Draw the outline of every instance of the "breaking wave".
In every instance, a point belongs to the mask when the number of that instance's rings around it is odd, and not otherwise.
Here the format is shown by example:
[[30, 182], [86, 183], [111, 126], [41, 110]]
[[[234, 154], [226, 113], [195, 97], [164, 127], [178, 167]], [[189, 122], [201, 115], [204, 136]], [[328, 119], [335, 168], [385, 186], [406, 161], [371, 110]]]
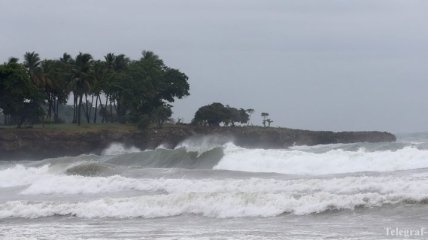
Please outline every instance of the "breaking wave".
[[[353, 145], [340, 144], [309, 147], [295, 147], [288, 149], [249, 149], [236, 146], [225, 138], [215, 138], [215, 140], [193, 139], [187, 140], [180, 144], [174, 149], [160, 148], [142, 151], [134, 147], [126, 147], [120, 144], [112, 144], [101, 156], [89, 155], [74, 157], [66, 157], [46, 160], [39, 163], [49, 166], [50, 171], [66, 172], [71, 175], [94, 176], [110, 174], [120, 174], [119, 168], [128, 169], [132, 167], [143, 168], [169, 168], [229, 170], [233, 171], [273, 173], [297, 175], [315, 175], [338, 174], [365, 172], [389, 172], [393, 171], [428, 168], [428, 149], [416, 146], [402, 145], [399, 149], [395, 143], [391, 144], [391, 149], [387, 149], [382, 145], [375, 146], [384, 150], [373, 151], [373, 147], [357, 147]], [[19, 165], [0, 170], [0, 177], [14, 175], [10, 177], [23, 175], [24, 179], [29, 177], [23, 171], [23, 165]], [[28, 171], [41, 171], [36, 168], [28, 168]]]
[[113, 172], [113, 171], [112, 167], [97, 163], [84, 163], [68, 168], [65, 172], [66, 174], [71, 175], [90, 176], [98, 176], [103, 175], [103, 173], [109, 172]]
[[[88, 177], [73, 175], [66, 175], [50, 174], [44, 167], [39, 169], [27, 169], [37, 175], [30, 179], [26, 179], [20, 183], [24, 187], [19, 190], [19, 196], [61, 195], [78, 196], [106, 196], [93, 200], [73, 202], [67, 201], [27, 201], [21, 200], [9, 201], [0, 204], [0, 218], [18, 217], [25, 218], [35, 218], [59, 215], [63, 216], [67, 215], [86, 218], [98, 218], [107, 217], [128, 218], [138, 217], [149, 218], [175, 216], [185, 214], [194, 214], [210, 217], [222, 218], [233, 217], [264, 217], [277, 216], [285, 213], [299, 215], [319, 213], [332, 210], [353, 210], [357, 208], [368, 208], [399, 204], [426, 204], [428, 200], [428, 172], [408, 174], [398, 174], [374, 176], [361, 175], [357, 176], [336, 176], [312, 178], [280, 179], [255, 177], [247, 179], [235, 179], [231, 178], [219, 179], [204, 178], [200, 179], [129, 178], [117, 175], [106, 177]], [[115, 193], [123, 196], [132, 191], [135, 197], [112, 197], [108, 194]]]
[[154, 150], [149, 150], [137, 153], [126, 154], [109, 158], [106, 162], [111, 164], [152, 168], [178, 168], [201, 169], [212, 169], [213, 166], [218, 163], [223, 156], [223, 150], [220, 146], [200, 153], [194, 151], [190, 151], [185, 148], [167, 149], [158, 148]]
[[57, 215], [64, 216], [68, 215], [85, 218], [101, 218], [105, 217], [126, 218], [140, 217], [147, 218], [166, 217], [187, 214], [195, 214], [210, 217], [222, 218], [237, 217], [268, 217], [277, 216], [285, 213], [299, 215], [311, 214], [334, 210], [353, 210], [357, 208], [365, 208], [404, 203], [420, 203], [424, 204], [428, 202], [427, 198], [422, 196], [410, 197], [395, 194], [383, 195], [376, 193], [361, 193], [353, 195], [340, 195], [322, 192], [317, 192], [309, 195], [257, 192], [258, 193], [236, 192], [193, 193], [189, 192], [164, 195], [148, 195], [136, 197], [120, 198], [106, 198], [83, 202], [46, 202], [12, 201], [0, 204], [0, 218], [18, 217], [23, 218], [36, 218], [53, 216]]
[[415, 196], [420, 193], [425, 195], [428, 194], [428, 174], [418, 174], [410, 176], [352, 176], [344, 177], [296, 179], [285, 180], [257, 178], [243, 179], [233, 179], [229, 178], [223, 179], [175, 179], [153, 178], [130, 178], [117, 175], [106, 177], [93, 177], [54, 175], [48, 175], [42, 176], [30, 183], [25, 184], [26, 188], [21, 191], [21, 194], [86, 194], [127, 191], [132, 190], [156, 193], [205, 192], [245, 192], [252, 193], [261, 192], [310, 194], [316, 192], [325, 192], [337, 194], [355, 194], [363, 192], [375, 192], [381, 194], [388, 194], [392, 193], [397, 194], [405, 192], [409, 196]]
[[[214, 140], [195, 139], [187, 140], [174, 149], [163, 147], [142, 151], [134, 147], [126, 147], [120, 144], [112, 144], [101, 156], [87, 155], [49, 159], [38, 162], [1, 165], [0, 171], [0, 218], [36, 218], [52, 216], [73, 216], [85, 218], [102, 218], [106, 217], [121, 218], [154, 218], [192, 214], [218, 218], [241, 217], [268, 217], [289, 214], [301, 215], [321, 213], [333, 210], [350, 210], [406, 204], [428, 204], [428, 152], [425, 148], [406, 144], [386, 146], [340, 145], [305, 147], [295, 147], [288, 149], [247, 149], [236, 146], [227, 139], [218, 138]], [[172, 176], [165, 173], [175, 172]]]
[[119, 143], [113, 143], [101, 153], [104, 155], [118, 155], [122, 154], [131, 153], [141, 152], [142, 151], [138, 148], [134, 146], [132, 146], [128, 147], [123, 144]]
[[419, 149], [415, 147], [407, 146], [397, 150], [372, 151], [368, 151], [364, 148], [360, 148], [355, 151], [348, 151], [341, 149], [335, 149], [319, 153], [310, 151], [287, 149], [248, 149], [237, 147], [232, 144], [228, 144], [225, 149], [225, 155], [213, 169], [255, 172], [269, 172], [287, 174], [307, 174], [311, 175], [349, 173], [360, 172], [383, 172], [424, 168], [428, 168], [428, 150]]

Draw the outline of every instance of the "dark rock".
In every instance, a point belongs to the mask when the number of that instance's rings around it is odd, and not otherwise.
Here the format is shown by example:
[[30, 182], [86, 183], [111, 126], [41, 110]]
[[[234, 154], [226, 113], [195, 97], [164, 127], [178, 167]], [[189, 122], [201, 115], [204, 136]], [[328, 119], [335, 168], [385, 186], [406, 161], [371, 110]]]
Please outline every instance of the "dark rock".
[[142, 149], [154, 148], [162, 144], [173, 147], [189, 137], [196, 136], [221, 135], [231, 138], [237, 146], [251, 148], [286, 148], [293, 145], [310, 145], [340, 143], [369, 142], [391, 142], [397, 140], [393, 134], [385, 132], [347, 132], [313, 131], [282, 128], [242, 127], [199, 127], [184, 125], [176, 125], [158, 129], [149, 129], [143, 132], [135, 131], [100, 130], [96, 131], [71, 132], [41, 129], [0, 129], [0, 160], [14, 160], [23, 159], [31, 160], [63, 156], [71, 156], [90, 153], [99, 154], [113, 142], [119, 142], [129, 146], [133, 145]]

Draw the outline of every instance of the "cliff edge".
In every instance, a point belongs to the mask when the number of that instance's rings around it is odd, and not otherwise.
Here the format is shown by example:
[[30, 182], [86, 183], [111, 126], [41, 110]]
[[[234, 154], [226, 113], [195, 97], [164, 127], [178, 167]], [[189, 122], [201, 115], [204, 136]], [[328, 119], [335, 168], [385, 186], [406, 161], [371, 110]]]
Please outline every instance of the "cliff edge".
[[237, 146], [251, 148], [285, 148], [295, 145], [308, 145], [361, 142], [388, 142], [395, 141], [396, 137], [392, 133], [375, 131], [359, 132], [347, 132], [313, 131], [282, 128], [242, 127], [223, 127], [211, 128], [186, 125], [173, 125], [158, 129], [149, 129], [142, 132], [132, 128], [119, 130], [108, 128], [83, 130], [79, 131], [67, 131], [59, 129], [0, 129], [0, 160], [35, 160], [53, 157], [70, 156], [93, 153], [98, 155], [113, 142], [119, 142], [128, 145], [133, 145], [142, 149], [154, 148], [162, 144], [173, 147], [189, 137], [198, 136], [219, 135], [231, 138]]

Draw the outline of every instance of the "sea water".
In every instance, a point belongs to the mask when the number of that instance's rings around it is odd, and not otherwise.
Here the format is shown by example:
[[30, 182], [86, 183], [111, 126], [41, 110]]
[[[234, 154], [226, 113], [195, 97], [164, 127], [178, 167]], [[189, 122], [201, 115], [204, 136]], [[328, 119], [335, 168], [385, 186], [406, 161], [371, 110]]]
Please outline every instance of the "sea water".
[[428, 239], [428, 200], [428, 135], [420, 134], [403, 136], [395, 143], [369, 143], [297, 146], [286, 149], [248, 149], [236, 146], [231, 140], [214, 138], [190, 139], [170, 150], [162, 146], [156, 149], [142, 151], [134, 147], [126, 147], [119, 143], [113, 144], [100, 155], [85, 155], [47, 159], [40, 161], [0, 161], [0, 239], [403, 239], [407, 238]]

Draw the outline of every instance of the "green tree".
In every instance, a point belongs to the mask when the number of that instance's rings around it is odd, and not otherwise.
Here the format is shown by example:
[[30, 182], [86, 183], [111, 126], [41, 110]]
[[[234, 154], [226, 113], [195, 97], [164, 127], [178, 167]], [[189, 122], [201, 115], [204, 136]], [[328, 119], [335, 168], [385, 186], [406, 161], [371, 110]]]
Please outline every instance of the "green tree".
[[11, 62], [7, 64], [0, 65], [0, 107], [3, 111], [4, 115], [9, 115], [17, 125], [18, 129], [27, 121], [30, 125], [35, 121], [37, 121], [40, 116], [43, 115], [43, 111], [40, 105], [41, 101], [41, 97], [36, 86], [32, 82], [28, 73], [22, 65], [15, 62]]
[[63, 53], [59, 60], [61, 64], [61, 76], [62, 80], [60, 81], [65, 85], [61, 86], [64, 92], [66, 92], [67, 96], [66, 95], [67, 100], [71, 92], [72, 94], [73, 92], [73, 117], [72, 122], [75, 123], [77, 122], [77, 102], [78, 97], [75, 93], [74, 89], [75, 85], [74, 78], [75, 74], [74, 73], [74, 67], [75, 61], [70, 54], [66, 53]]
[[204, 126], [213, 126], [217, 127], [223, 122], [227, 121], [228, 114], [226, 108], [223, 104], [215, 102], [209, 105], [206, 105], [199, 108], [195, 114], [194, 118], [192, 122], [194, 124], [196, 124]]
[[226, 126], [232, 125], [233, 126], [238, 123], [242, 124], [246, 124], [249, 120], [249, 116], [245, 110], [241, 108], [241, 109], [234, 108], [227, 105], [225, 106], [220, 103], [212, 103], [212, 104], [200, 107], [195, 114], [195, 116], [191, 123], [204, 126], [220, 126], [221, 122]]
[[116, 113], [117, 120], [122, 123], [124, 123], [128, 120], [126, 115], [129, 109], [129, 100], [123, 92], [128, 92], [133, 91], [129, 87], [128, 83], [129, 79], [127, 75], [127, 72], [130, 61], [124, 54], [120, 54], [116, 56], [115, 55], [112, 67], [113, 71], [112, 77], [110, 79], [111, 86], [110, 89], [110, 99], [111, 97], [110, 106], [110, 111], [113, 116], [113, 106]]
[[119, 83], [117, 98], [120, 107], [118, 112], [122, 114], [125, 113], [129, 116], [128, 119], [132, 122], [136, 122], [144, 115], [152, 115], [153, 111], [166, 103], [170, 103], [185, 96], [189, 95], [189, 90], [188, 77], [183, 73], [178, 70], [167, 67], [158, 56], [151, 52], [143, 52], [143, 56], [137, 61], [130, 62], [128, 69]]
[[152, 117], [153, 120], [156, 124], [157, 128], [162, 128], [164, 123], [168, 120], [169, 120], [172, 114], [172, 109], [171, 111], [172, 105], [168, 104], [162, 104], [162, 105], [153, 110]]
[[[90, 73], [92, 65], [92, 56], [87, 53], [79, 53], [76, 57], [73, 66], [72, 71], [72, 75], [71, 88], [75, 97], [74, 107], [76, 114], [76, 121], [79, 126], [81, 123], [82, 102], [84, 94], [86, 97], [91, 88], [92, 80]], [[88, 123], [90, 118], [87, 118]]]
[[52, 114], [53, 112], [55, 122], [59, 122], [59, 104], [66, 104], [69, 93], [67, 86], [67, 76], [64, 71], [64, 63], [58, 60], [45, 60], [41, 62], [39, 75], [38, 77], [43, 84], [43, 88], [39, 90], [44, 91], [44, 96], [47, 102], [47, 117], [52, 120]]
[[248, 124], [249, 120], [250, 120], [250, 116], [247, 111], [248, 110], [246, 110], [242, 108], [239, 111], [240, 114], [238, 115], [240, 116], [239, 119], [239, 123], [242, 124]]
[[266, 127], [267, 119], [267, 118], [269, 115], [269, 113], [263, 112], [262, 111], [261, 115], [263, 119], [263, 123], [262, 121], [264, 127]]
[[[52, 121], [52, 114], [55, 122], [59, 122], [59, 106], [67, 101], [71, 92], [73, 96], [73, 123], [81, 124], [82, 114], [83, 112], [87, 122], [97, 122], [98, 106], [100, 107], [99, 113], [102, 117], [102, 122], [113, 121], [138, 123], [139, 126], [147, 126], [151, 123], [155, 123], [160, 127], [171, 116], [172, 112], [170, 103], [189, 95], [188, 77], [177, 69], [166, 66], [162, 60], [155, 53], [148, 51], [144, 51], [140, 59], [132, 61], [123, 54], [116, 55], [112, 53], [107, 54], [103, 60], [94, 60], [89, 53], [79, 53], [74, 60], [69, 54], [65, 53], [58, 59], [51, 59], [41, 60], [38, 54], [34, 52], [26, 52], [24, 56], [24, 64], [19, 64], [18, 59], [10, 58], [8, 65], [13, 66], [21, 66], [34, 88], [31, 92], [22, 92], [26, 103], [33, 103], [46, 109], [48, 118]], [[105, 105], [100, 101], [105, 97]]]
[[128, 67], [130, 63], [130, 59], [123, 54], [116, 55], [111, 52], [104, 57], [107, 70], [107, 76], [102, 88], [105, 95], [105, 104], [103, 108], [101, 105], [102, 117], [102, 122], [107, 121], [112, 121], [116, 119], [120, 122], [126, 122], [127, 106], [126, 98], [124, 100], [124, 93], [129, 86], [127, 82]]
[[24, 55], [24, 65], [27, 69], [31, 79], [37, 86], [42, 85], [38, 80], [40, 80], [37, 75], [41, 61], [38, 53], [34, 52], [26, 52]]
[[[255, 112], [255, 110], [251, 108], [245, 110], [249, 117], [249, 119], [251, 119], [251, 115]], [[249, 121], [248, 122], [249, 124]]]
[[246, 124], [249, 120], [249, 116], [245, 110], [241, 108], [241, 109], [234, 108], [232, 107], [226, 106], [226, 108], [225, 112], [226, 112], [225, 124], [227, 127], [230, 123], [233, 127], [234, 126], [238, 123], [241, 124]]
[[97, 123], [98, 102], [100, 103], [101, 109], [102, 107], [101, 98], [101, 94], [107, 83], [108, 78], [109, 74], [109, 71], [107, 67], [106, 62], [100, 61], [99, 60], [94, 62], [92, 74], [93, 81], [92, 92], [95, 96], [95, 107], [94, 114], [93, 123]]
[[19, 61], [19, 59], [15, 57], [11, 57], [8, 59], [8, 63], [6, 64], [17, 64]]

